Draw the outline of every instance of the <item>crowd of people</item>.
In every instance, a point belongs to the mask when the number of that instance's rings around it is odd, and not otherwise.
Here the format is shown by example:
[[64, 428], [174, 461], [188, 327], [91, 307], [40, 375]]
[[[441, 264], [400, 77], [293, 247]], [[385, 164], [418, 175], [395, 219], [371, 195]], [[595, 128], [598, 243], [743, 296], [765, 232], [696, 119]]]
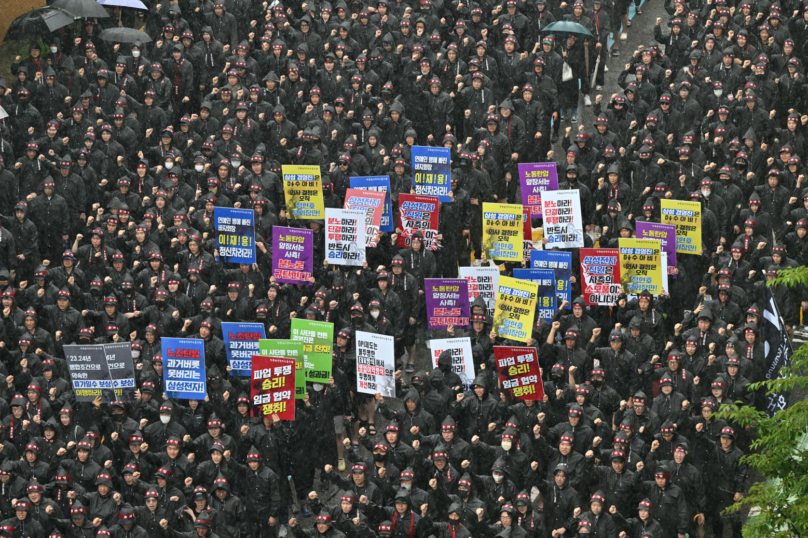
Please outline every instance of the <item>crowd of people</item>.
[[[6, 381], [0, 400], [0, 536], [7, 538], [239, 538], [243, 536], [451, 538], [597, 536], [601, 538], [684, 538], [704, 531], [741, 537], [741, 515], [723, 512], [750, 487], [743, 461], [755, 433], [714, 416], [737, 402], [764, 408], [766, 395], [747, 386], [766, 377], [762, 326], [764, 287], [781, 269], [808, 264], [808, 193], [804, 165], [808, 112], [803, 61], [808, 51], [808, 5], [794, 0], [674, 0], [654, 23], [654, 41], [626, 51], [630, 9], [649, 22], [632, 0], [350, 1], [149, 0], [148, 10], [109, 8], [111, 16], [45, 35], [11, 66], [10, 85], [0, 78], [0, 103], [9, 116], [0, 121], [0, 356]], [[633, 235], [636, 221], [660, 222], [660, 199], [699, 202], [703, 250], [679, 256], [668, 294], [621, 298], [612, 306], [587, 306], [581, 296], [579, 252], [573, 248], [572, 296], [549, 321], [538, 316], [528, 344], [498, 337], [484, 300], [472, 302], [470, 327], [449, 327], [448, 335], [471, 338], [476, 378], [466, 387], [447, 356], [416, 370], [416, 349], [432, 336], [426, 325], [424, 280], [457, 277], [459, 268], [481, 259], [482, 202], [522, 204], [517, 163], [556, 161], [560, 188], [579, 190], [588, 246], [612, 247]], [[394, 223], [400, 194], [413, 193], [412, 146], [449, 147], [452, 156], [450, 201], [440, 203], [436, 251], [428, 250], [419, 231], [408, 248], [397, 248], [398, 231], [380, 234], [363, 267], [334, 267], [325, 258], [323, 220], [295, 220], [287, 212], [281, 171], [284, 165], [320, 166], [325, 207], [341, 208], [352, 176], [389, 175]], [[262, 322], [269, 338], [288, 339], [293, 317], [334, 323], [332, 378], [308, 385], [293, 422], [253, 415], [249, 379], [230, 374], [221, 322]], [[131, 342], [138, 390], [131, 402], [77, 402], [65, 360], [64, 345]], [[166, 398], [161, 340], [164, 336], [204, 339], [208, 396], [203, 401]], [[396, 338], [396, 399], [356, 392], [356, 331], [376, 332]], [[274, 225], [313, 229], [315, 270], [308, 284], [278, 284], [270, 276]], [[542, 368], [544, 399], [520, 401], [498, 387], [493, 349], [498, 344], [536, 347]], [[220, 262], [211, 223], [215, 206], [254, 209], [258, 263], [235, 265]], [[802, 325], [808, 290], [777, 285], [772, 290], [789, 330]], [[142, 29], [151, 39], [118, 44], [98, 39], [112, 25]], [[548, 34], [544, 29], [556, 20], [579, 23], [591, 34]], [[607, 63], [621, 90], [602, 94]], [[594, 124], [581, 125], [580, 108], [592, 108]], [[500, 263], [504, 276], [526, 263]]]

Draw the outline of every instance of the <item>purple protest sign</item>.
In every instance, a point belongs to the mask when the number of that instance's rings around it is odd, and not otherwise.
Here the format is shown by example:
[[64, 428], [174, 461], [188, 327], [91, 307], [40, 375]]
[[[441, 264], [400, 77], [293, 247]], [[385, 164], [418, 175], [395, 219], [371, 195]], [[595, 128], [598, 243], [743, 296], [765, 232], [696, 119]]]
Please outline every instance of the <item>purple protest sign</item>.
[[531, 214], [532, 218], [540, 218], [542, 213], [541, 191], [547, 191], [558, 190], [558, 181], [556, 163], [552, 162], [548, 163], [522, 163], [518, 164], [518, 171], [522, 197], [522, 205], [531, 207]]
[[444, 329], [449, 326], [458, 327], [468, 327], [470, 314], [469, 301], [467, 287], [467, 281], [463, 279], [425, 279], [425, 286], [426, 291], [425, 295], [429, 329]]
[[672, 224], [666, 224], [638, 221], [636, 224], [636, 237], [646, 239], [656, 239], [660, 240], [662, 250], [667, 256], [668, 275], [676, 279], [674, 271], [676, 267], [676, 226]]
[[273, 230], [272, 265], [272, 273], [277, 283], [286, 283], [311, 285], [308, 279], [312, 277], [313, 267], [313, 230], [275, 226]]

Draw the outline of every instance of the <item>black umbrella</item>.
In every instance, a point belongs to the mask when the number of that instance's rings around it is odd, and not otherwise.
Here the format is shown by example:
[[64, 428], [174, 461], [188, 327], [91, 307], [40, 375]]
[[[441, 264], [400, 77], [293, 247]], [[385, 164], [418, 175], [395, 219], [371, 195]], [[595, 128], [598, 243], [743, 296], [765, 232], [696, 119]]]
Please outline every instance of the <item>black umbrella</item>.
[[105, 18], [110, 17], [104, 7], [95, 0], [56, 0], [51, 6], [60, 8], [70, 13], [76, 18]]
[[35, 36], [50, 33], [60, 28], [70, 25], [74, 19], [73, 15], [61, 9], [50, 6], [37, 9], [33, 9], [16, 18], [10, 25], [5, 36], [4, 41], [15, 40], [29, 40]]
[[104, 30], [98, 35], [100, 39], [108, 42], [121, 43], [133, 43], [137, 42], [144, 43], [151, 42], [152, 38], [147, 33], [133, 28], [121, 27], [112, 27]]

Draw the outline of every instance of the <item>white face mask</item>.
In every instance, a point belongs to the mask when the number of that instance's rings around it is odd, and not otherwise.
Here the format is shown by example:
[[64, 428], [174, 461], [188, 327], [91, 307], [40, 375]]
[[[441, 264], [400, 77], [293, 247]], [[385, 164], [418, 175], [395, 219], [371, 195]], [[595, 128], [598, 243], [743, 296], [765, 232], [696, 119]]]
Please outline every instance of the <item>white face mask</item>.
[[170, 170], [172, 169], [174, 165], [173, 161], [167, 161], [165, 164], [165, 168], [168, 170]]
[[498, 474], [492, 474], [492, 479], [493, 477], [494, 482], [498, 484], [502, 482], [504, 478], [504, 475]]
[[312, 386], [313, 390], [318, 392], [323, 390], [324, 386], [323, 384], [315, 383], [313, 383]]
[[401, 487], [407, 491], [410, 491], [412, 487], [412, 483], [400, 483]]
[[378, 319], [379, 315], [380, 315], [380, 311], [376, 310], [375, 311], [371, 311], [371, 315], [374, 319]]
[[58, 51], [58, 47], [52, 46], [51, 48], [50, 46], [50, 51], [52, 54], [56, 54]]
[[502, 439], [501, 444], [502, 449], [506, 451], [510, 451], [512, 447], [512, 441], [510, 440], [503, 440]]
[[714, 90], [714, 95], [717, 97], [721, 97], [723, 94], [723, 90], [721, 89], [718, 89]]
[[135, 358], [139, 358], [141, 353], [141, 352], [136, 350], [132, 350], [132, 357]]
[[706, 189], [701, 191], [702, 195], [706, 198], [709, 198], [711, 194], [711, 191]]
[[133, 50], [132, 52], [132, 56], [135, 58], [139, 58], [141, 53], [137, 50]]
[[169, 423], [171, 419], [171, 416], [169, 415], [160, 415], [160, 420], [164, 425]]
[[241, 160], [237, 159], [233, 159], [231, 162], [233, 167], [236, 168], [238, 168], [242, 165]]
[[199, 165], [195, 165], [195, 168], [196, 172], [202, 172], [204, 169], [204, 165], [198, 164]]

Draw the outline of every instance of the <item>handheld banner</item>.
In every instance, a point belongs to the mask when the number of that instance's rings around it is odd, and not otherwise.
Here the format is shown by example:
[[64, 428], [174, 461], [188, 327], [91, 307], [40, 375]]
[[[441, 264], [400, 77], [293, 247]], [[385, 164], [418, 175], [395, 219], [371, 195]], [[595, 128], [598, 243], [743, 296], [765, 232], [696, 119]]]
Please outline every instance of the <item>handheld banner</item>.
[[676, 278], [675, 272], [676, 264], [676, 229], [675, 225], [638, 221], [636, 224], [636, 237], [644, 239], [656, 239], [660, 241], [663, 253], [667, 254], [667, 269], [666, 274], [672, 278]]
[[434, 197], [405, 194], [399, 194], [399, 217], [398, 227], [401, 231], [398, 235], [397, 246], [401, 248], [411, 247], [411, 235], [416, 231], [421, 231], [423, 235], [423, 247], [433, 251], [437, 250], [437, 241], [435, 237], [438, 232], [438, 219], [439, 215], [438, 198]]
[[254, 223], [254, 210], [214, 207], [214, 231], [216, 238], [216, 247], [219, 253], [219, 257], [222, 262], [238, 264], [256, 264], [256, 253]]
[[487, 304], [488, 314], [493, 318], [496, 300], [496, 291], [500, 273], [497, 267], [483, 266], [479, 267], [459, 267], [460, 276], [466, 280], [468, 288], [469, 304], [472, 304], [477, 297], [482, 297]]
[[524, 400], [540, 400], [544, 399], [544, 393], [536, 348], [524, 347], [493, 346], [494, 351], [500, 387], [510, 392], [513, 398]]
[[580, 253], [581, 267], [582, 291], [586, 305], [611, 306], [616, 305], [619, 296], [623, 291], [621, 281], [619, 249], [581, 249]]
[[468, 385], [472, 383], [475, 376], [475, 372], [470, 337], [459, 337], [461, 338], [433, 339], [428, 341], [432, 362], [433, 369], [438, 367], [438, 359], [443, 352], [450, 351], [452, 360], [451, 370], [459, 376], [464, 384]]
[[116, 399], [127, 403], [135, 400], [134, 394], [137, 389], [135, 379], [135, 374], [132, 356], [131, 344], [127, 342], [118, 343], [104, 344], [103, 347], [109, 372], [111, 384]]
[[364, 213], [365, 217], [365, 243], [366, 247], [376, 247], [378, 242], [378, 238], [380, 231], [380, 226], [385, 200], [385, 193], [379, 192], [362, 191], [357, 189], [347, 189], [345, 198], [344, 209], [353, 210], [358, 210]]
[[412, 146], [411, 151], [411, 168], [414, 187], [416, 194], [439, 197], [440, 201], [447, 202], [452, 201], [448, 195], [451, 187], [450, 183], [451, 175], [451, 152], [449, 148]]
[[204, 400], [207, 394], [206, 387], [206, 375], [204, 341], [200, 339], [176, 338], [169, 338], [163, 337], [161, 341], [163, 364], [164, 389], [169, 398], [192, 399]]
[[305, 229], [274, 226], [272, 232], [272, 273], [277, 283], [286, 283], [312, 285], [308, 279], [312, 277], [313, 269], [313, 230]]
[[549, 322], [555, 314], [558, 308], [555, 274], [552, 270], [546, 269], [514, 269], [513, 274], [514, 278], [536, 283], [538, 284], [538, 298], [537, 300], [539, 317]]
[[570, 278], [572, 274], [572, 253], [563, 251], [532, 251], [530, 257], [530, 267], [534, 269], [549, 269], [553, 270], [555, 277], [556, 294], [559, 304], [565, 300], [570, 303], [572, 302], [570, 283]]
[[580, 192], [575, 189], [543, 192], [542, 200], [544, 238], [548, 238], [548, 248], [556, 247], [561, 248], [584, 248], [584, 229], [580, 203]]
[[390, 192], [390, 183], [389, 176], [366, 176], [364, 177], [350, 177], [350, 184], [351, 188], [366, 191], [381, 192], [385, 193], [384, 211], [381, 218], [380, 225], [381, 232], [394, 232], [394, 224], [392, 214], [392, 208]]
[[528, 342], [531, 338], [538, 295], [538, 284], [500, 275], [497, 290], [497, 294], [493, 328], [500, 337], [524, 342]]
[[362, 266], [366, 260], [365, 219], [365, 211], [326, 208], [326, 241], [325, 252], [326, 258], [330, 264], [339, 265]]
[[334, 325], [329, 322], [312, 321], [298, 318], [293, 318], [291, 322], [291, 340], [302, 342], [304, 353], [304, 373], [306, 381], [318, 383], [327, 383], [331, 376], [332, 362], [333, 336]]
[[257, 417], [269, 415], [277, 415], [280, 420], [295, 420], [295, 360], [290, 358], [280, 358], [255, 355], [252, 359], [251, 382], [252, 416]]
[[526, 206], [530, 207], [532, 218], [541, 218], [542, 214], [542, 192], [558, 190], [558, 180], [556, 163], [552, 162], [550, 163], [518, 163], [518, 170], [519, 180], [522, 197], [522, 204]]
[[425, 298], [429, 329], [444, 329], [450, 326], [458, 328], [467, 328], [469, 324], [470, 313], [469, 308], [469, 299], [466, 280], [462, 279], [425, 279]]
[[303, 399], [305, 396], [304, 351], [304, 345], [302, 342], [289, 340], [275, 340], [263, 339], [259, 341], [259, 355], [264, 356], [282, 358], [291, 358], [295, 359], [295, 399]]
[[321, 171], [319, 166], [282, 165], [283, 185], [286, 204], [286, 210], [290, 219], [325, 219], [325, 214], [322, 187]]
[[381, 393], [382, 396], [391, 398], [395, 396], [395, 383], [394, 374], [395, 368], [394, 337], [366, 332], [356, 331], [356, 354], [357, 392], [369, 394]]
[[103, 346], [99, 345], [65, 345], [64, 349], [67, 366], [73, 382], [73, 388], [78, 402], [92, 402], [95, 398], [109, 393], [112, 388], [109, 370]]
[[228, 364], [232, 367], [231, 375], [248, 377], [251, 373], [251, 360], [253, 355], [259, 354], [259, 340], [265, 338], [265, 326], [260, 323], [244, 323], [222, 322], [222, 329]]
[[627, 239], [621, 238], [618, 243], [620, 258], [621, 283], [626, 294], [638, 294], [644, 290], [648, 290], [653, 295], [661, 295], [664, 291], [663, 282], [660, 241], [648, 239]]
[[699, 202], [695, 202], [661, 199], [661, 224], [674, 224], [676, 228], [676, 252], [686, 254], [698, 254], [702, 248], [701, 225], [701, 206]]
[[498, 204], [483, 202], [483, 224], [482, 249], [488, 259], [517, 262], [523, 259], [524, 246], [523, 241], [522, 206], [511, 204]]

